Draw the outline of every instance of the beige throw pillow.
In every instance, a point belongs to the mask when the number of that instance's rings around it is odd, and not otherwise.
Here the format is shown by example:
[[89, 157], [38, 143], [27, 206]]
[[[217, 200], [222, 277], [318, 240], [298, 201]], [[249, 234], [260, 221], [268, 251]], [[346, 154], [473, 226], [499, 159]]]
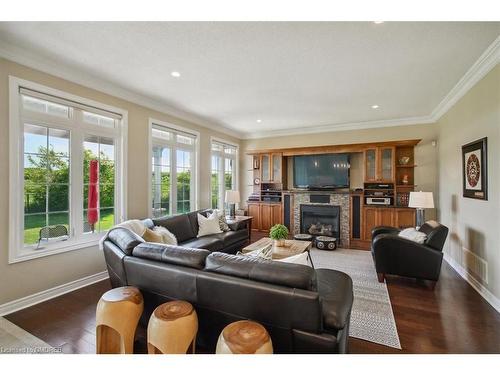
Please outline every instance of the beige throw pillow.
[[148, 228], [147, 227], [142, 237], [146, 242], [162, 243], [163, 241], [163, 239], [161, 235]]
[[198, 213], [197, 216], [198, 220], [199, 230], [197, 237], [200, 237], [212, 234], [222, 233], [219, 222], [219, 218], [217, 212], [215, 211], [207, 217], [204, 216]]
[[275, 259], [275, 261], [287, 263], [299, 264], [304, 265], [311, 267], [311, 265], [308, 259], [308, 254], [307, 252], [303, 252], [303, 253], [285, 258], [281, 259]]
[[161, 242], [165, 244], [177, 246], [178, 242], [176, 236], [172, 233], [166, 228], [162, 226], [155, 226], [152, 231], [162, 236], [162, 240]]

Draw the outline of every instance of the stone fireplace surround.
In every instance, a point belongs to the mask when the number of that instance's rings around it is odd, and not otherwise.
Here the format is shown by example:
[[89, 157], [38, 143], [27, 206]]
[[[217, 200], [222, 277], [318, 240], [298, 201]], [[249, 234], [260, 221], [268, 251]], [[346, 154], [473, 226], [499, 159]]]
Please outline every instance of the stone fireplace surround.
[[[300, 205], [304, 204], [311, 205], [332, 205], [340, 207], [340, 233], [339, 246], [344, 247], [349, 247], [350, 230], [349, 217], [350, 213], [349, 198], [349, 193], [339, 192], [331, 192], [307, 191], [301, 192], [293, 191], [293, 234], [297, 234], [300, 233], [300, 219], [301, 221]], [[330, 195], [330, 203], [311, 203], [310, 199], [311, 195]]]

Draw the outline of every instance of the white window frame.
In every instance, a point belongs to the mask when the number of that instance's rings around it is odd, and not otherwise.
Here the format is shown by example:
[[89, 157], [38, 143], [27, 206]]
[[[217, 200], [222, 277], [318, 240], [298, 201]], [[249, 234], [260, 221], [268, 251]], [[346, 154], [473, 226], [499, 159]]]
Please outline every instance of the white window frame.
[[153, 213], [152, 200], [152, 188], [151, 173], [152, 167], [151, 163], [153, 155], [152, 149], [154, 145], [152, 132], [154, 124], [155, 125], [181, 133], [186, 133], [195, 137], [193, 147], [187, 146], [183, 146], [175, 140], [175, 136], [168, 140], [155, 143], [170, 148], [171, 182], [169, 213], [166, 215], [176, 215], [177, 197], [177, 189], [173, 187], [173, 181], [176, 180], [176, 157], [175, 150], [188, 150], [194, 152], [193, 165], [193, 179], [190, 191], [190, 199], [193, 204], [192, 211], [198, 210], [199, 205], [200, 157], [200, 133], [192, 129], [152, 118], [149, 118], [148, 125], [148, 163], [147, 167], [148, 173], [148, 213], [151, 218]]
[[[43, 249], [37, 249], [32, 245], [24, 245], [24, 140], [24, 124], [27, 120], [35, 125], [70, 130], [70, 185], [69, 222], [71, 234], [83, 232], [83, 215], [77, 215], [83, 211], [83, 136], [88, 134], [111, 137], [116, 140], [115, 149], [115, 221], [119, 222], [125, 220], [127, 216], [127, 176], [126, 172], [127, 158], [127, 141], [128, 111], [98, 102], [13, 76], [9, 76], [9, 216], [9, 264], [85, 248], [97, 245], [105, 233], [83, 234], [77, 237], [72, 236], [66, 241], [56, 241], [44, 245]], [[21, 88], [27, 89], [105, 111], [114, 113], [121, 116], [116, 129], [101, 127], [83, 122], [79, 111], [75, 111], [75, 118], [70, 119], [37, 113], [22, 109], [22, 96], [19, 92]]]
[[[211, 184], [212, 166], [212, 156], [215, 155], [221, 157], [222, 170], [221, 182], [220, 180], [218, 185], [222, 187], [219, 198], [219, 205], [218, 209], [225, 209], [225, 182], [224, 178], [225, 174], [225, 159], [228, 158], [235, 160], [233, 166], [235, 170], [234, 177], [234, 190], [239, 190], [239, 144], [220, 138], [211, 136], [210, 139], [209, 149], [210, 151], [210, 162], [209, 185], [209, 203], [211, 207], [212, 201], [212, 188]], [[229, 146], [234, 147], [236, 151], [234, 155], [230, 157], [222, 151], [223, 152], [212, 151], [212, 143], [216, 143]]]

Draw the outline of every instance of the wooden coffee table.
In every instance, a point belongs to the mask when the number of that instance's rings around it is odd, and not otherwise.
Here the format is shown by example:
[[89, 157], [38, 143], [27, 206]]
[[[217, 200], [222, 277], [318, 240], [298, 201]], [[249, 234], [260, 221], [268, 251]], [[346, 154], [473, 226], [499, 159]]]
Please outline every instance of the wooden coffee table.
[[272, 239], [265, 237], [249, 245], [242, 249], [243, 254], [251, 252], [256, 250], [261, 249], [269, 245], [269, 244], [273, 244], [273, 248], [272, 259], [281, 259], [300, 254], [304, 252], [308, 252], [308, 257], [314, 269], [314, 266], [310, 254], [310, 250], [312, 246], [312, 241], [288, 240], [285, 241], [286, 246], [280, 247], [274, 246]]

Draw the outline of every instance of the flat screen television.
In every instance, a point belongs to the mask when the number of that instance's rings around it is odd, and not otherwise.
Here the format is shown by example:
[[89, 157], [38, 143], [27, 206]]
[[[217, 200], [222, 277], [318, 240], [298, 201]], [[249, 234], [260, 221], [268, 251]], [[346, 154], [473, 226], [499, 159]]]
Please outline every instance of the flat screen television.
[[293, 164], [294, 174], [294, 188], [311, 189], [326, 189], [349, 188], [349, 171], [350, 169], [349, 154], [322, 154], [320, 155], [314, 155], [294, 156]]

